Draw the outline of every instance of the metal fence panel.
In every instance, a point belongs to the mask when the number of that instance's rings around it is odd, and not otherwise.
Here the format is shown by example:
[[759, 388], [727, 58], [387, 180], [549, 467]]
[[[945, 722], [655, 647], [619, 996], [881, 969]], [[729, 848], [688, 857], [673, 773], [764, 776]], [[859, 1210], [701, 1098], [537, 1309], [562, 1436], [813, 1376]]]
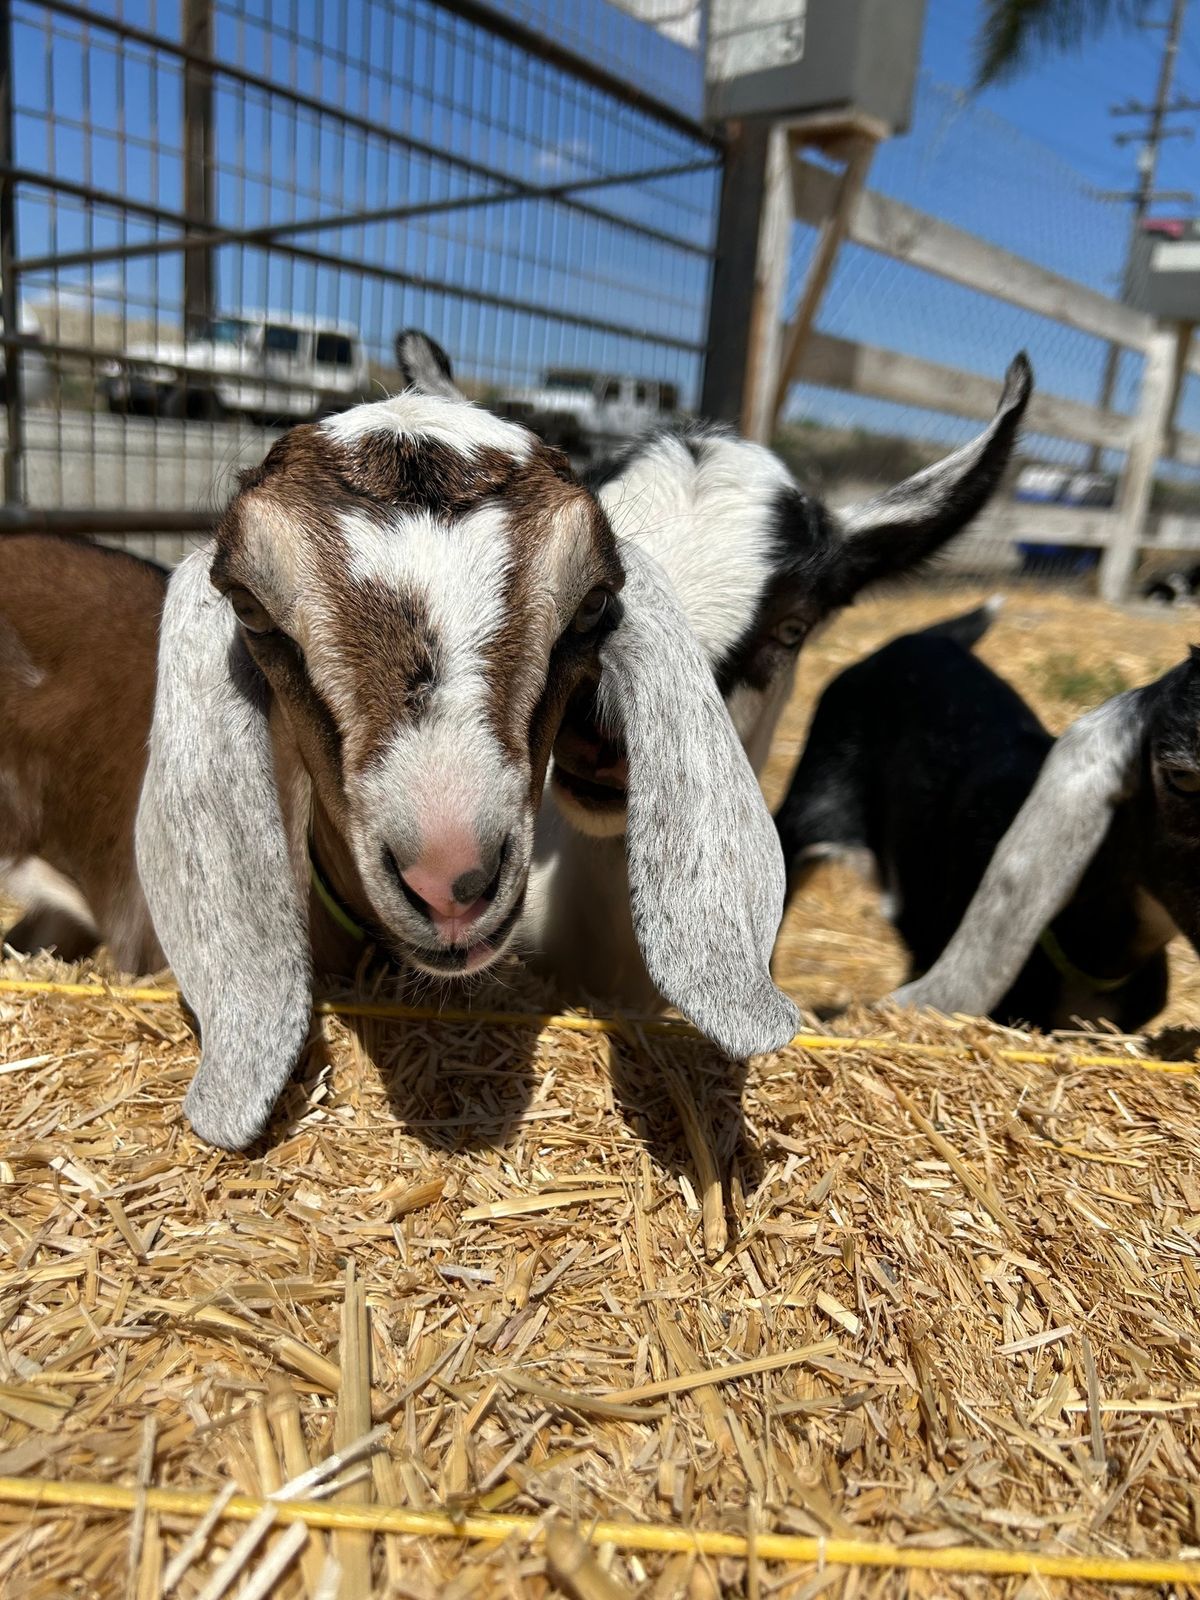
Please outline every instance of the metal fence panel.
[[[720, 153], [695, 119], [697, 57], [607, 4], [580, 5], [575, 33], [561, 34], [529, 4], [495, 7], [472, 0], [276, 0], [7, 0], [0, 17], [12, 54], [11, 148], [3, 165], [12, 224], [6, 237], [0, 207], [0, 273], [12, 313], [4, 332], [10, 370], [20, 364], [22, 405], [8, 383], [10, 495], [34, 512], [119, 513], [142, 535], [211, 514], [240, 465], [260, 458], [271, 435], [267, 414], [295, 416], [343, 401], [344, 372], [312, 362], [319, 348], [336, 357], [338, 336], [361, 338], [368, 364], [356, 388], [370, 396], [395, 386], [393, 336], [404, 326], [424, 327], [448, 349], [466, 386], [486, 400], [553, 367], [623, 373], [673, 384], [687, 403], [699, 393]], [[186, 333], [244, 337], [224, 320], [262, 313], [277, 327], [252, 384], [210, 381], [211, 356], [179, 348]], [[125, 392], [131, 354], [140, 356], [137, 394]], [[586, 22], [603, 47], [582, 53]], [[9, 506], [7, 525], [38, 520]], [[57, 519], [83, 529], [87, 514]]]

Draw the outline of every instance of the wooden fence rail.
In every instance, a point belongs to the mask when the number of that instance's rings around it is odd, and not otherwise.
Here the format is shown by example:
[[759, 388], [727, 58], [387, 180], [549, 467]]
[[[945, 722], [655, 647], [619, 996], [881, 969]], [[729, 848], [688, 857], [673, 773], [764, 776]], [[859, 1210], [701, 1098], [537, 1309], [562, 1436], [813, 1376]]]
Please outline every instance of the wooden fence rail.
[[[752, 438], [770, 439], [796, 380], [979, 420], [991, 417], [1000, 390], [999, 380], [821, 332], [815, 322], [842, 243], [846, 241], [1145, 357], [1137, 408], [1128, 416], [1039, 390], [1029, 405], [1028, 430], [1118, 452], [1126, 457], [1116, 504], [1111, 511], [1010, 503], [993, 506], [980, 525], [1000, 537], [1026, 542], [1101, 546], [1100, 590], [1112, 600], [1125, 595], [1141, 548], [1200, 549], [1200, 519], [1149, 515], [1154, 473], [1160, 458], [1200, 467], [1200, 435], [1177, 430], [1174, 421], [1184, 377], [1200, 370], [1190, 325], [1167, 326], [1131, 307], [915, 208], [864, 187], [875, 134], [856, 125], [831, 128], [825, 120], [817, 127], [802, 123], [778, 131], [773, 185], [768, 182], [756, 277], [755, 347], [750, 353], [741, 400], [741, 425]], [[780, 215], [820, 230], [792, 323], [782, 326], [784, 279], [776, 255], [790, 234]], [[780, 182], [779, 145], [786, 149], [790, 183]], [[806, 153], [815, 148], [841, 168], [818, 164]]]

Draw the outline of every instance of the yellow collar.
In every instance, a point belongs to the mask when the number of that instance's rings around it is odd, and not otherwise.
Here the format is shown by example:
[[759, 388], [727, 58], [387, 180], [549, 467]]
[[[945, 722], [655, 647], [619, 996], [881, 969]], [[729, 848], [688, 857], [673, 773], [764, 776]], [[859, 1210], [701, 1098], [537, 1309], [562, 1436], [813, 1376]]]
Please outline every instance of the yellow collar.
[[367, 931], [355, 918], [326, 880], [319, 868], [312, 840], [310, 836], [307, 847], [310, 870], [310, 882], [315, 893], [330, 916], [341, 929], [358, 942], [367, 942], [370, 937]]

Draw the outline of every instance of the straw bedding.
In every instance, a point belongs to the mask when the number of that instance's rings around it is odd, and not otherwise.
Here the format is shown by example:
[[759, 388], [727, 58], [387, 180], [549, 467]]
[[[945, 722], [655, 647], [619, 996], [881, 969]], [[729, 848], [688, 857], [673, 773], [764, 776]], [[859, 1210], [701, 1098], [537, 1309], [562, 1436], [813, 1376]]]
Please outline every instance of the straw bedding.
[[[853, 1012], [834, 1026], [847, 1035], [896, 1033], [922, 1048], [790, 1049], [738, 1073], [698, 1042], [630, 1028], [624, 1034], [326, 1016], [265, 1146], [242, 1158], [201, 1147], [179, 1116], [196, 1044], [173, 1003], [0, 993], [0, 1477], [264, 1494], [382, 1426], [334, 1482], [334, 1503], [535, 1515], [551, 1537], [489, 1541], [313, 1530], [218, 1520], [172, 1590], [197, 1595], [584, 1596], [1102, 1594], [1099, 1583], [776, 1561], [758, 1552], [767, 1533], [1101, 1557], [1200, 1555], [1200, 1099], [1193, 1071], [1015, 1061], [1000, 1051], [1029, 1041], [987, 1026]], [[199, 1518], [156, 1507], [33, 1510], [0, 1497], [0, 1594], [32, 1599], [157, 1595]], [[1044, 667], [1054, 650], [1140, 682], [1178, 657], [1191, 629], [1174, 618], [1117, 617], [1090, 603], [1018, 596], [982, 649], [1058, 727], [1076, 712]], [[901, 973], [895, 945], [854, 879], [830, 872], [788, 919], [778, 974], [804, 1004], [875, 998]], [[862, 607], [811, 647], [768, 786], [777, 794], [817, 690], [843, 665], [901, 629], [952, 609], [957, 600], [918, 592]], [[1192, 1058], [1198, 998], [1195, 964], [1183, 959], [1155, 1055]], [[678, 1530], [684, 1549], [651, 1553], [572, 1539], [600, 1518]], [[509, 1011], [548, 1004], [527, 976], [509, 968], [473, 1002]], [[748, 1554], [708, 1555], [686, 1548], [688, 1529], [749, 1535]], [[0, 967], [0, 977], [80, 976], [49, 961]]]

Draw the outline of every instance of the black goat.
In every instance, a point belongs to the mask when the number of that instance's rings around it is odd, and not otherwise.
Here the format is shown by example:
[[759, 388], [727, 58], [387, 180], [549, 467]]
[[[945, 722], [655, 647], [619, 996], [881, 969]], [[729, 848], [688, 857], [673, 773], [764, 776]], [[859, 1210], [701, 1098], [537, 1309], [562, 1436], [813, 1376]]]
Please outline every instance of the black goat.
[[1056, 742], [1015, 692], [970, 652], [998, 609], [992, 604], [891, 643], [839, 676], [825, 691], [777, 823], [794, 894], [808, 865], [823, 857], [864, 852], [873, 860], [889, 916], [911, 953], [914, 979], [892, 997], [899, 1003], [1051, 1028], [1100, 1019], [1134, 1031], [1163, 1008], [1168, 990], [1165, 945], [1181, 929], [1196, 946], [1200, 932], [1200, 652], [1143, 689], [1121, 694], [1078, 720]]

